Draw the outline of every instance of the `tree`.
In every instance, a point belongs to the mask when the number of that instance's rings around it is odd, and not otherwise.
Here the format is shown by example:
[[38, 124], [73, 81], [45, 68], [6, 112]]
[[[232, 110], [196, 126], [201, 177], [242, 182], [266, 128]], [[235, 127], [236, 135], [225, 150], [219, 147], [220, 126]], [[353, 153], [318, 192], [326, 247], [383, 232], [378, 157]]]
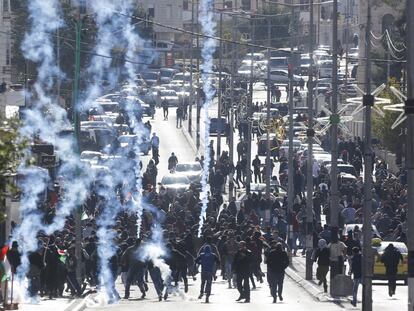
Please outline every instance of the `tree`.
[[[379, 139], [384, 147], [389, 151], [395, 153], [400, 146], [400, 142], [398, 138], [400, 133], [400, 126], [392, 131], [391, 127], [397, 118], [400, 113], [398, 112], [385, 111], [385, 116], [383, 117], [373, 114], [373, 132], [375, 136]], [[395, 95], [387, 89], [382, 92], [380, 96], [384, 98], [388, 98], [391, 100], [391, 104], [395, 104], [399, 103]], [[390, 79], [390, 84], [398, 89], [399, 89], [399, 85], [395, 79]]]
[[10, 182], [5, 176], [9, 173], [15, 173], [19, 164], [20, 164], [23, 157], [23, 153], [26, 147], [26, 143], [18, 140], [19, 134], [19, 122], [16, 120], [8, 120], [4, 126], [0, 127], [0, 222], [4, 221], [5, 204], [6, 192], [6, 188], [10, 188], [13, 190], [15, 190]]
[[271, 29], [271, 46], [281, 48], [290, 46], [290, 39], [291, 35], [290, 30], [292, 16], [288, 14], [282, 14], [282, 11], [278, 10], [274, 8], [268, 8], [263, 10], [263, 15], [274, 15], [279, 14], [281, 15], [264, 18], [259, 18], [255, 20], [254, 33], [255, 43], [266, 46], [268, 45], [268, 22], [270, 17]]

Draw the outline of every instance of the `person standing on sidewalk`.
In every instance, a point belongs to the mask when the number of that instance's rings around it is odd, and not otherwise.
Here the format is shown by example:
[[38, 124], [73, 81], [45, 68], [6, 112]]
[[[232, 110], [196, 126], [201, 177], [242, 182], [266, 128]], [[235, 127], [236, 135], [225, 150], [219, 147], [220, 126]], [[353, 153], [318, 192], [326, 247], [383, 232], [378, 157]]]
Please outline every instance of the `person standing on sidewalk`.
[[250, 291], [249, 278], [251, 274], [251, 266], [253, 262], [253, 256], [251, 252], [247, 248], [246, 241], [239, 241], [239, 248], [235, 256], [233, 264], [233, 270], [236, 275], [237, 284], [237, 288], [240, 294], [239, 298], [235, 301], [240, 301], [245, 299], [245, 303], [250, 303]]
[[316, 273], [316, 276], [319, 281], [318, 285], [319, 285], [323, 284], [324, 290], [324, 292], [327, 292], [327, 273], [329, 272], [330, 258], [330, 254], [328, 246], [327, 248], [327, 243], [325, 239], [320, 239], [318, 242], [318, 249], [316, 250], [315, 257], [314, 261], [317, 262], [318, 265]]
[[285, 269], [289, 266], [289, 259], [287, 254], [283, 247], [282, 243], [273, 240], [271, 243], [271, 250], [266, 257], [268, 281], [273, 299], [273, 303], [277, 303], [277, 294], [281, 302], [283, 300], [282, 294], [283, 290], [283, 285], [285, 273]]
[[357, 296], [359, 284], [361, 283], [362, 275], [362, 258], [359, 247], [353, 247], [352, 252], [353, 254], [351, 268], [351, 272], [353, 275], [353, 292], [352, 290], [353, 298], [351, 304], [355, 307], [356, 307], [357, 301]]
[[168, 111], [169, 105], [167, 100], [165, 99], [163, 100], [161, 106], [162, 104], [163, 111], [164, 121], [167, 120], [168, 120]]
[[205, 292], [206, 298], [205, 302], [209, 304], [209, 297], [211, 294], [211, 289], [214, 270], [214, 267], [219, 265], [219, 258], [216, 254], [212, 253], [210, 245], [206, 245], [203, 252], [196, 258], [195, 262], [201, 265], [201, 283], [200, 294], [198, 298], [200, 300], [203, 296]]

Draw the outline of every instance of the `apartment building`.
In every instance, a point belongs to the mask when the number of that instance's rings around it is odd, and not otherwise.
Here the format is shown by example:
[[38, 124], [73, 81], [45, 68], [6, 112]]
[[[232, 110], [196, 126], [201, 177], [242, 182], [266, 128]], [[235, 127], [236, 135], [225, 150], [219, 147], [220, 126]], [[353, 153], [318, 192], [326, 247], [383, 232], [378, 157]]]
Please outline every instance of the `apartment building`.
[[0, 3], [0, 83], [6, 82], [7, 84], [11, 84], [11, 5], [10, 0], [1, 0]]

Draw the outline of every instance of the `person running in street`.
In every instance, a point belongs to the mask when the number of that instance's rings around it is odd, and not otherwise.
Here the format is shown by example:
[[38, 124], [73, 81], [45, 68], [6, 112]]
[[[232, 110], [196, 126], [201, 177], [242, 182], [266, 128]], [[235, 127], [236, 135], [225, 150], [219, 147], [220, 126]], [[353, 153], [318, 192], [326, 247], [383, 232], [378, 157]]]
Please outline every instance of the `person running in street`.
[[201, 299], [205, 292], [206, 296], [205, 302], [209, 304], [209, 297], [211, 294], [211, 289], [214, 271], [214, 267], [219, 265], [220, 261], [218, 256], [212, 252], [210, 245], [206, 245], [203, 252], [199, 255], [195, 261], [196, 263], [201, 265], [201, 283], [200, 294], [198, 299]]
[[383, 255], [381, 257], [381, 261], [384, 265], [386, 270], [386, 274], [388, 281], [388, 286], [389, 296], [391, 297], [395, 295], [396, 287], [396, 278], [398, 270], [399, 261], [403, 262], [403, 257], [399, 250], [391, 243], [385, 248]]
[[176, 126], [177, 128], [181, 128], [182, 126], [183, 113], [183, 109], [181, 105], [179, 105], [176, 110]]
[[159, 156], [159, 150], [160, 140], [158, 136], [157, 136], [155, 132], [154, 132], [152, 137], [150, 141], [152, 149], [152, 156], [155, 161]]
[[250, 303], [250, 291], [249, 278], [251, 274], [251, 268], [253, 261], [253, 256], [251, 252], [247, 248], [246, 242], [242, 240], [239, 244], [239, 249], [235, 256], [233, 264], [233, 270], [236, 275], [237, 284], [237, 288], [240, 294], [239, 298], [235, 301], [240, 301], [245, 299], [245, 303]]
[[260, 171], [261, 166], [261, 162], [258, 155], [257, 154], [255, 158], [252, 162], [255, 183], [261, 183], [262, 181]]
[[171, 154], [171, 155], [168, 160], [168, 170], [171, 171], [175, 170], [175, 168], [178, 162], [178, 160], [175, 154], [174, 153], [173, 151]]
[[355, 307], [356, 307], [357, 301], [357, 296], [359, 284], [361, 283], [362, 277], [362, 258], [359, 247], [353, 247], [352, 252], [353, 254], [351, 268], [351, 272], [353, 275], [353, 292], [352, 290], [353, 298], [351, 304]]
[[316, 273], [316, 276], [319, 281], [318, 285], [322, 285], [323, 283], [324, 291], [325, 292], [327, 292], [327, 273], [329, 272], [330, 258], [329, 260], [330, 256], [329, 248], [327, 247], [327, 243], [325, 239], [320, 239], [318, 242], [318, 247], [315, 254], [315, 258], [314, 260], [318, 265]]
[[167, 120], [168, 120], [168, 109], [169, 105], [167, 100], [165, 98], [162, 102], [161, 107], [162, 105], [163, 111], [164, 121]]
[[273, 299], [273, 303], [277, 303], [277, 295], [280, 301], [283, 301], [283, 297], [282, 295], [283, 289], [283, 285], [285, 273], [285, 269], [289, 266], [289, 259], [287, 254], [283, 247], [282, 243], [273, 240], [271, 243], [271, 250], [266, 257], [268, 281]]

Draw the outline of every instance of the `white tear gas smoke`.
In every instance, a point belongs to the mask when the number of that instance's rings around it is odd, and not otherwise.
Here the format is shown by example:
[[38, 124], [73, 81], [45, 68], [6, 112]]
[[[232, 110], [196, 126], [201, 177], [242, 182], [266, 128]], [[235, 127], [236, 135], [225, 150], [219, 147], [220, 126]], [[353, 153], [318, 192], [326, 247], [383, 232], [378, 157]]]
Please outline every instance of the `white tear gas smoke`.
[[[126, 185], [134, 211], [137, 215], [138, 236], [140, 231], [142, 210], [141, 199], [141, 189], [140, 146], [146, 133], [141, 121], [142, 112], [137, 109], [139, 101], [133, 94], [124, 93], [124, 99], [122, 106], [128, 120], [128, 124], [136, 139], [132, 140], [128, 154], [121, 154], [127, 161], [116, 161], [109, 166], [112, 174], [112, 187], [107, 187], [103, 196], [113, 196], [115, 187], [120, 184]], [[125, 17], [127, 13], [132, 14], [132, 1], [125, 1], [121, 3], [110, 0], [93, 0], [91, 4], [96, 16], [98, 28], [97, 44], [94, 51], [99, 55], [110, 55], [113, 48], [126, 46], [126, 59], [136, 59], [136, 52], [142, 40], [135, 33], [130, 19]], [[115, 222], [115, 218], [118, 211], [114, 208], [117, 204], [111, 199], [112, 208], [106, 204], [103, 212], [98, 222], [99, 228], [98, 232], [99, 242], [98, 246], [100, 271], [99, 275], [100, 285], [104, 289], [106, 298], [100, 301], [114, 302], [118, 299], [114, 287], [114, 282], [110, 268], [110, 259], [115, 253], [115, 247], [113, 239], [108, 234], [108, 230]], [[87, 109], [93, 107], [98, 96], [102, 95], [103, 91], [100, 81], [107, 78], [115, 84], [119, 81], [119, 68], [111, 68], [112, 64], [110, 59], [94, 56], [88, 69], [88, 73], [95, 82], [88, 90], [83, 109]], [[128, 86], [134, 86], [135, 72], [134, 66], [128, 60], [125, 65], [127, 73], [127, 80]], [[120, 166], [126, 168], [120, 171]]]
[[[134, 148], [136, 159], [135, 158], [136, 190], [136, 197], [133, 201], [136, 208], [137, 220], [137, 237], [140, 237], [143, 210], [141, 192], [142, 186], [140, 162], [140, 146], [143, 142], [145, 136], [150, 135], [147, 130], [138, 119], [135, 112], [139, 100], [134, 101], [129, 97], [126, 102], [126, 111], [130, 120], [130, 125], [137, 138]], [[131, 18], [124, 17], [126, 24], [123, 28], [123, 35], [127, 43], [127, 49], [126, 56], [127, 60], [135, 60], [144, 57], [152, 63], [153, 57], [149, 52], [153, 49], [149, 48], [150, 44], [146, 40], [142, 39], [134, 28]], [[135, 81], [137, 73], [137, 65], [128, 61], [124, 63], [127, 70], [128, 82], [131, 85], [135, 85]], [[124, 10], [126, 14], [124, 15], [132, 15], [132, 1], [130, 0], [125, 3]]]
[[170, 281], [171, 276], [171, 272], [170, 268], [168, 264], [166, 264], [165, 259], [168, 255], [165, 245], [163, 236], [162, 225], [165, 215], [155, 207], [149, 204], [142, 202], [145, 209], [153, 214], [154, 218], [154, 222], [151, 229], [151, 236], [150, 240], [145, 243], [139, 256], [145, 261], [151, 261], [155, 267], [159, 269], [161, 277], [166, 287]]
[[118, 81], [119, 71], [115, 68], [112, 67], [112, 59], [109, 57], [102, 57], [101, 55], [110, 56], [114, 47], [121, 43], [119, 33], [122, 32], [123, 23], [123, 19], [120, 15], [113, 13], [119, 11], [122, 7], [122, 1], [104, 0], [90, 0], [90, 6], [95, 16], [96, 22], [98, 29], [96, 43], [94, 50], [95, 55], [92, 58], [86, 72], [92, 82], [87, 89], [85, 99], [82, 104], [82, 109], [85, 110], [94, 107], [96, 99], [102, 95], [104, 82], [109, 83], [109, 88], [113, 89]]
[[29, 252], [38, 250], [38, 242], [36, 234], [41, 228], [43, 216], [38, 207], [44, 196], [49, 182], [49, 176], [47, 170], [36, 167], [29, 167], [21, 166], [19, 172], [24, 178], [19, 184], [22, 194], [20, 202], [21, 206], [21, 217], [23, 220], [14, 233], [14, 238], [18, 240], [19, 246], [22, 252], [21, 263], [18, 269], [19, 282], [22, 282], [26, 273], [29, 269], [30, 264], [28, 256]]
[[[19, 170], [21, 174], [25, 176], [22, 204], [20, 206], [21, 216], [21, 223], [12, 237], [20, 243], [22, 252], [22, 261], [26, 263], [28, 254], [38, 249], [36, 234], [41, 230], [50, 235], [56, 230], [63, 228], [66, 217], [70, 215], [77, 203], [81, 202], [85, 199], [91, 175], [79, 177], [78, 172], [84, 170], [73, 148], [73, 138], [60, 137], [60, 132], [70, 126], [67, 117], [66, 111], [56, 103], [55, 99], [50, 95], [54, 79], [62, 74], [56, 63], [51, 35], [63, 24], [60, 14], [59, 0], [44, 1], [40, 0], [31, 0], [28, 7], [31, 24], [31, 30], [25, 36], [22, 46], [22, 51], [25, 57], [37, 65], [37, 79], [30, 92], [31, 96], [28, 101], [29, 107], [25, 110], [23, 124], [21, 131], [22, 138], [32, 141], [35, 136], [44, 142], [54, 145], [56, 154], [60, 160], [61, 164], [57, 173], [63, 182], [62, 191], [64, 195], [63, 199], [56, 208], [56, 214], [52, 224], [45, 226], [42, 215], [35, 213], [33, 209], [38, 201], [36, 197], [42, 186], [45, 193], [47, 184], [42, 182], [42, 174], [36, 175], [23, 162]], [[20, 276], [24, 277], [28, 267], [25, 263], [18, 271]]]
[[213, 62], [213, 57], [216, 47], [216, 41], [211, 38], [215, 33], [216, 22], [214, 20], [214, 0], [203, 0], [201, 3], [201, 11], [199, 16], [199, 20], [202, 26], [202, 32], [210, 38], [204, 38], [202, 51], [203, 65], [202, 77], [203, 85], [203, 90], [205, 94], [205, 101], [203, 105], [203, 110], [204, 114], [203, 121], [205, 125], [204, 132], [204, 151], [205, 157], [201, 185], [202, 183], [201, 201], [202, 205], [200, 214], [198, 235], [201, 236], [208, 203], [208, 180], [211, 158], [209, 142], [210, 125], [210, 121], [208, 113], [208, 109], [214, 98], [214, 90], [212, 86], [212, 81], [208, 74], [212, 72]]
[[[114, 241], [115, 237], [115, 233], [112, 227], [116, 220], [116, 218], [120, 209], [120, 203], [114, 191], [115, 187], [113, 175], [111, 177], [112, 172], [101, 173], [95, 185], [95, 189], [102, 203], [102, 209], [100, 209], [100, 214], [97, 220], [98, 230], [97, 229], [98, 245], [97, 249], [99, 264], [99, 283], [101, 287], [101, 291], [106, 296], [109, 303], [116, 303], [119, 299], [119, 295], [115, 288], [115, 282], [116, 274], [114, 274], [110, 267], [110, 261], [116, 254], [117, 249]], [[112, 170], [117, 169], [114, 167], [109, 168]]]
[[[117, 156], [119, 149], [111, 150], [116, 156], [109, 157], [107, 163], [108, 171], [105, 170], [98, 174], [96, 179], [97, 193], [101, 199], [102, 208], [100, 210], [100, 214], [97, 220], [98, 229], [97, 234], [98, 240], [97, 251], [99, 256], [98, 260], [99, 286], [100, 295], [105, 298], [99, 301], [113, 303], [118, 301], [119, 296], [115, 288], [115, 278], [111, 270], [110, 263], [111, 258], [116, 254], [116, 248], [112, 226], [116, 223], [116, 218], [121, 207], [117, 197], [116, 188], [119, 184], [123, 184], [124, 180], [128, 175], [127, 170], [128, 161], [125, 161]], [[90, 4], [95, 17], [98, 29], [96, 45], [94, 49], [95, 55], [93, 56], [86, 72], [92, 83], [88, 85], [85, 98], [82, 103], [81, 109], [86, 111], [97, 106], [96, 99], [104, 93], [103, 82], [105, 80], [110, 82], [112, 88], [118, 83], [119, 73], [118, 69], [112, 67], [112, 59], [99, 56], [100, 55], [111, 55], [112, 50], [122, 44], [122, 41], [116, 33], [122, 31], [123, 22], [121, 17], [113, 13], [121, 8], [121, 4], [111, 0], [92, 0]]]

